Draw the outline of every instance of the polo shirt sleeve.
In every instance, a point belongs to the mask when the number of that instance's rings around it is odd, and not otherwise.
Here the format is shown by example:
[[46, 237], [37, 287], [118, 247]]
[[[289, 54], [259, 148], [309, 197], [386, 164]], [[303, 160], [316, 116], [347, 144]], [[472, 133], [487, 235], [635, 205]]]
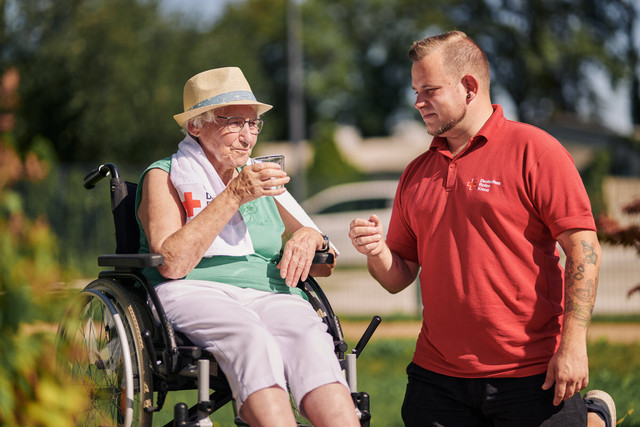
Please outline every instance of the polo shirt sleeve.
[[554, 239], [561, 233], [570, 229], [579, 229], [596, 230], [589, 199], [580, 176], [570, 155], [555, 139], [554, 143], [546, 145], [546, 149], [540, 156], [536, 156], [535, 160], [529, 169], [527, 180], [529, 184], [532, 199], [543, 221], [549, 229]]
[[400, 179], [394, 200], [388, 232], [387, 233], [386, 242], [390, 249], [404, 259], [418, 263], [418, 248], [416, 235], [412, 230], [409, 223], [409, 212], [407, 203], [411, 203], [410, 197], [407, 196], [407, 192], [405, 188], [409, 167]]

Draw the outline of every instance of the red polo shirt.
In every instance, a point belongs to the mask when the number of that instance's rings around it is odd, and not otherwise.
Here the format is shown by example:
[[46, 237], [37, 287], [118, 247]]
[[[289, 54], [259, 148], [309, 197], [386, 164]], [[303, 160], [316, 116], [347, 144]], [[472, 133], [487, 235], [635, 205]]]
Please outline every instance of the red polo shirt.
[[423, 307], [423, 322], [413, 361], [424, 368], [446, 375], [468, 378], [489, 377], [520, 377], [543, 373], [559, 342], [563, 309], [563, 272], [560, 266], [555, 236], [568, 229], [595, 229], [589, 201], [580, 177], [570, 156], [557, 140], [538, 128], [522, 123], [506, 120], [499, 105], [494, 105], [494, 113], [462, 153], [453, 159], [443, 138], [435, 137], [429, 150], [409, 164], [400, 179], [387, 237], [388, 246], [403, 258], [421, 264], [420, 283]]

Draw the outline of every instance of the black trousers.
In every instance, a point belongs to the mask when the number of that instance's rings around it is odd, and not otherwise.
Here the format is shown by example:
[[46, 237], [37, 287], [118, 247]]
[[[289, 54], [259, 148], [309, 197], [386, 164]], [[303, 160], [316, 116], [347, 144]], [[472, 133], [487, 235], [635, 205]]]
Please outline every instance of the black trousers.
[[587, 408], [579, 393], [557, 406], [553, 406], [554, 387], [546, 391], [541, 388], [545, 378], [545, 374], [521, 378], [492, 378], [472, 379], [451, 377], [431, 372], [412, 363], [407, 367], [408, 383], [402, 410], [402, 417], [406, 427], [435, 426], [468, 427], [475, 426], [517, 427], [526, 426], [538, 426], [581, 427], [587, 425]]

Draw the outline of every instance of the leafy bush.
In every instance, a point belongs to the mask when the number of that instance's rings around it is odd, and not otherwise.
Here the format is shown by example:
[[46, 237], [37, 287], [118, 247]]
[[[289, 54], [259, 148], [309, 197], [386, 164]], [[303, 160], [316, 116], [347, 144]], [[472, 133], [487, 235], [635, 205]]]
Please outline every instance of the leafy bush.
[[73, 425], [74, 413], [83, 406], [85, 398], [81, 389], [73, 386], [71, 379], [65, 376], [56, 368], [55, 323], [59, 317], [63, 292], [60, 284], [66, 277], [57, 262], [57, 243], [44, 217], [33, 220], [28, 219], [22, 209], [22, 198], [11, 188], [20, 180], [42, 180], [47, 174], [47, 164], [41, 161], [32, 153], [27, 155], [24, 161], [20, 159], [10, 144], [10, 138], [5, 134], [0, 142], [0, 424], [8, 426], [50, 426]]

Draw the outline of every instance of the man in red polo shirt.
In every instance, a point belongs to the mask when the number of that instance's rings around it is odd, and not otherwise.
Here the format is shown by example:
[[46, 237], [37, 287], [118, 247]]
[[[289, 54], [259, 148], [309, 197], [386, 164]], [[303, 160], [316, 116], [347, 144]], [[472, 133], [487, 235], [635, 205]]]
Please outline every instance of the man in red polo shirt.
[[[479, 46], [462, 32], [455, 31], [415, 42], [410, 50], [412, 82], [416, 95], [415, 105], [433, 138], [432, 146], [406, 168], [399, 182], [386, 242], [377, 216], [351, 222], [350, 236], [356, 249], [367, 256], [369, 271], [391, 294], [409, 287], [419, 272], [424, 317], [412, 363], [407, 368], [409, 379], [402, 412], [406, 426], [443, 425], [570, 426], [615, 424], [615, 407], [609, 395], [600, 391], [590, 392], [584, 400], [578, 393], [588, 385], [586, 333], [595, 299], [601, 254], [589, 200], [572, 159], [556, 139], [536, 127], [504, 119], [502, 108], [491, 103], [489, 63]], [[565, 273], [559, 265], [558, 242], [566, 255]]]

